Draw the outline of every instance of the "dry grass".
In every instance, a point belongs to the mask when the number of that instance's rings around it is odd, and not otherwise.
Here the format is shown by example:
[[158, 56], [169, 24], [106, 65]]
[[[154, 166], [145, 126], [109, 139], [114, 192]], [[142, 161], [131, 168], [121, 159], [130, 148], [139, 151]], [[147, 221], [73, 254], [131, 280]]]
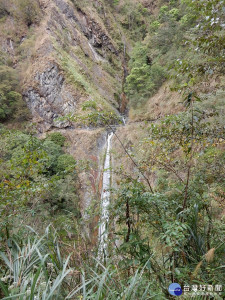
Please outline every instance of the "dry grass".
[[214, 258], [215, 248], [210, 249], [205, 255], [205, 258], [208, 263], [212, 262]]
[[[131, 108], [129, 113], [130, 121], [139, 121], [157, 119], [163, 117], [167, 115], [175, 114], [179, 112], [184, 110], [184, 106], [182, 104], [184, 97], [181, 93], [175, 92], [170, 90], [170, 87], [173, 83], [167, 80], [160, 88], [157, 93], [148, 100], [145, 105], [144, 105], [139, 109], [135, 109]], [[225, 76], [213, 76], [209, 81], [205, 82], [201, 82], [196, 88], [199, 93], [206, 93], [204, 94], [210, 93], [216, 90], [221, 86], [224, 86], [225, 82]]]
[[99, 192], [101, 188], [100, 183], [103, 161], [104, 153], [103, 149], [106, 142], [106, 133], [104, 129], [100, 128], [101, 129], [90, 130], [86, 129], [64, 130], [59, 131], [68, 138], [69, 145], [66, 151], [74, 157], [78, 162], [78, 166], [85, 165], [86, 162], [89, 166], [87, 170], [81, 168], [79, 172], [80, 190], [79, 188], [80, 199], [82, 199], [81, 206], [82, 211], [88, 208], [91, 203], [92, 198], [98, 197]]
[[[113, 168], [113, 170], [115, 173], [113, 176], [113, 185], [119, 184], [122, 176], [131, 176], [136, 179], [139, 175], [141, 182], [143, 179], [139, 172], [131, 160], [126, 153], [122, 146], [120, 142], [121, 141], [126, 149], [131, 153], [134, 147], [135, 151], [135, 157], [134, 159], [137, 163], [138, 157], [142, 154], [136, 153], [138, 148], [141, 152], [141, 150], [138, 145], [142, 139], [146, 137], [147, 133], [147, 125], [143, 122], [138, 123], [132, 123], [128, 124], [124, 127], [122, 126], [116, 130], [116, 134], [113, 138], [112, 143]], [[154, 180], [153, 176], [149, 176], [149, 179], [152, 185]], [[122, 168], [122, 174], [117, 174], [121, 166]], [[150, 174], [144, 174], [147, 176]], [[119, 142], [118, 137], [120, 140]]]
[[154, 96], [149, 99], [140, 109], [135, 109], [131, 108], [130, 113], [130, 120], [133, 121], [149, 120], [156, 119], [163, 117], [163, 116], [178, 113], [178, 112], [184, 110], [183, 106], [180, 102], [182, 101], [182, 95], [177, 92], [173, 92], [170, 90], [170, 86], [171, 82], [165, 82]]

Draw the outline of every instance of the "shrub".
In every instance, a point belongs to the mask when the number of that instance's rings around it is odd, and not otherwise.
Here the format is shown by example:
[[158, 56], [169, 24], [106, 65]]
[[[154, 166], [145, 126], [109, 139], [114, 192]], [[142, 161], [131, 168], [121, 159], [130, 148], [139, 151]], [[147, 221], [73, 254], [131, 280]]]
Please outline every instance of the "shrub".
[[172, 47], [174, 44], [180, 41], [181, 31], [180, 33], [177, 29], [176, 21], [175, 23], [173, 20], [171, 20], [159, 28], [159, 29], [156, 35], [153, 36], [151, 40], [151, 45], [150, 45], [152, 49], [157, 49], [159, 50], [159, 54], [163, 55], [167, 53]]
[[165, 80], [166, 78], [166, 73], [165, 69], [161, 66], [159, 64], [155, 63], [156, 64], [152, 65], [151, 70], [151, 80], [152, 80], [154, 84], [154, 88], [155, 90], [159, 88]]
[[57, 160], [59, 156], [63, 153], [62, 150], [61, 146], [60, 146], [49, 140], [45, 140], [43, 144], [43, 150], [46, 152], [46, 156], [41, 160], [44, 166], [45, 166], [45, 170], [44, 172], [47, 176], [51, 176], [55, 174], [56, 172], [57, 164]]
[[[38, 214], [41, 212], [52, 213], [57, 210], [57, 213], [63, 213], [59, 210], [63, 208], [75, 212], [78, 216], [78, 197], [76, 193], [77, 181], [77, 176], [75, 171], [76, 163], [73, 157], [63, 152], [62, 147], [49, 140], [41, 140], [31, 135], [16, 131], [7, 130], [3, 128], [0, 131], [0, 217], [0, 223], [6, 221], [8, 214], [12, 215], [14, 212], [19, 215], [26, 210], [30, 211], [29, 204], [38, 203], [32, 210], [32, 214]], [[48, 217], [44, 214], [43, 220]]]
[[172, 19], [177, 21], [179, 18], [179, 9], [175, 8], [172, 8], [168, 13], [170, 17], [171, 19], [172, 17]]
[[154, 21], [150, 24], [150, 31], [154, 31], [153, 32], [157, 31], [160, 26], [160, 22], [156, 20]]
[[19, 8], [19, 13], [27, 25], [29, 26], [35, 23], [39, 22], [40, 18], [40, 10], [38, 4], [36, 0], [19, 0], [19, 4], [18, 2]]
[[66, 212], [72, 212], [74, 216], [78, 217], [80, 216], [79, 207], [79, 199], [76, 193], [76, 186], [75, 184], [76, 176], [70, 175], [66, 175], [65, 178], [58, 180], [51, 185], [47, 197], [45, 198], [45, 202], [47, 202], [51, 205], [52, 212], [56, 212], [60, 213], [64, 208], [68, 211]]
[[66, 172], [74, 170], [76, 165], [76, 161], [71, 155], [67, 154], [63, 154], [58, 157], [56, 171], [59, 172], [68, 171]]
[[23, 100], [21, 95], [19, 91], [19, 80], [17, 72], [12, 68], [1, 64], [0, 69], [0, 121], [5, 121], [9, 119], [14, 117], [27, 119], [28, 117], [28, 110], [24, 101]]
[[144, 37], [146, 34], [146, 27], [147, 21], [146, 23], [145, 17], [148, 13], [148, 10], [140, 3], [136, 3], [132, 1], [127, 0], [121, 8], [121, 14], [125, 15], [124, 16], [122, 20], [122, 25], [126, 30], [127, 28], [127, 34], [129, 34], [132, 38], [134, 41], [140, 40], [140, 37]]
[[156, 63], [152, 64], [152, 61], [150, 56], [148, 47], [140, 43], [137, 43], [133, 50], [130, 62], [131, 71], [126, 80], [126, 84], [125, 89], [126, 93], [130, 96], [132, 105], [136, 105], [141, 100], [146, 99], [156, 91], [162, 84], [166, 77], [166, 72], [163, 67]]
[[135, 94], [136, 93], [149, 94], [149, 91], [153, 89], [154, 88], [154, 84], [151, 80], [150, 75], [151, 67], [146, 64], [141, 65], [143, 66], [138, 67], [134, 67], [131, 71], [130, 75], [127, 77], [126, 86], [126, 92], [131, 96]]
[[12, 90], [18, 89], [19, 84], [19, 80], [17, 72], [12, 68], [5, 65], [1, 65], [0, 68], [0, 87], [3, 92], [8, 92]]
[[165, 21], [165, 19], [168, 13], [169, 9], [170, 8], [166, 5], [163, 5], [160, 9], [159, 14], [159, 18], [161, 21]]
[[51, 156], [57, 157], [62, 154], [62, 151], [61, 146], [57, 145], [57, 144], [50, 140], [45, 140], [43, 144], [43, 147], [47, 154]]
[[49, 140], [62, 147], [63, 147], [66, 139], [61, 133], [57, 132], [55, 132], [48, 134], [47, 139], [48, 140]]

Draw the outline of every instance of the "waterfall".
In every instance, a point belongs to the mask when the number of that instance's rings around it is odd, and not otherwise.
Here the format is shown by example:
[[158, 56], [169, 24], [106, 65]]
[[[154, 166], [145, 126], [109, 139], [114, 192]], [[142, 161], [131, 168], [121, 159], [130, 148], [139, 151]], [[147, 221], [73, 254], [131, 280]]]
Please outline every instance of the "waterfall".
[[99, 55], [89, 41], [88, 40], [88, 44], [96, 61], [100, 61], [105, 62], [107, 61]]
[[110, 158], [111, 140], [113, 136], [113, 132], [108, 135], [107, 142], [107, 147], [103, 173], [103, 180], [101, 198], [101, 216], [99, 230], [99, 258], [106, 256], [107, 252], [108, 228], [107, 230], [107, 228], [109, 220], [109, 214], [108, 207], [110, 203], [110, 190], [109, 192], [110, 186], [111, 177], [110, 166]]

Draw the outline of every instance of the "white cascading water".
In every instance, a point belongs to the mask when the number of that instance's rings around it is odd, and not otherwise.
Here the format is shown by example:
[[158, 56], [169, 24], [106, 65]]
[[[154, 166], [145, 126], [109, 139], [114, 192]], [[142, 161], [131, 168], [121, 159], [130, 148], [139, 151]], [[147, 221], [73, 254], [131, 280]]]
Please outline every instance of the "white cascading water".
[[110, 164], [110, 158], [111, 140], [113, 136], [113, 132], [108, 135], [107, 142], [107, 147], [105, 160], [104, 165], [102, 186], [101, 201], [101, 216], [99, 230], [99, 258], [106, 257], [107, 255], [107, 248], [108, 232], [109, 212], [108, 207], [110, 203], [110, 183], [111, 179]]
[[96, 51], [89, 41], [88, 40], [88, 44], [91, 50], [96, 61], [99, 62], [100, 61], [105, 62], [105, 59], [100, 56]]

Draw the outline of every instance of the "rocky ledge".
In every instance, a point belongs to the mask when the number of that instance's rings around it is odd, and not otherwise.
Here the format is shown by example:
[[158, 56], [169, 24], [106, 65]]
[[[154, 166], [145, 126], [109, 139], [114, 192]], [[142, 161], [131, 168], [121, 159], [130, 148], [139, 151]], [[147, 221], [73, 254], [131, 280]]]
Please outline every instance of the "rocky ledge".
[[44, 72], [40, 73], [36, 73], [35, 80], [35, 84], [32, 88], [30, 86], [24, 94], [25, 99], [34, 117], [34, 122], [41, 123], [43, 124], [43, 129], [47, 130], [51, 127], [65, 128], [71, 125], [68, 121], [60, 120], [59, 118], [75, 111], [76, 107], [75, 99], [73, 97], [71, 93], [67, 88], [65, 84], [63, 75], [59, 68], [55, 63], [51, 63]]

